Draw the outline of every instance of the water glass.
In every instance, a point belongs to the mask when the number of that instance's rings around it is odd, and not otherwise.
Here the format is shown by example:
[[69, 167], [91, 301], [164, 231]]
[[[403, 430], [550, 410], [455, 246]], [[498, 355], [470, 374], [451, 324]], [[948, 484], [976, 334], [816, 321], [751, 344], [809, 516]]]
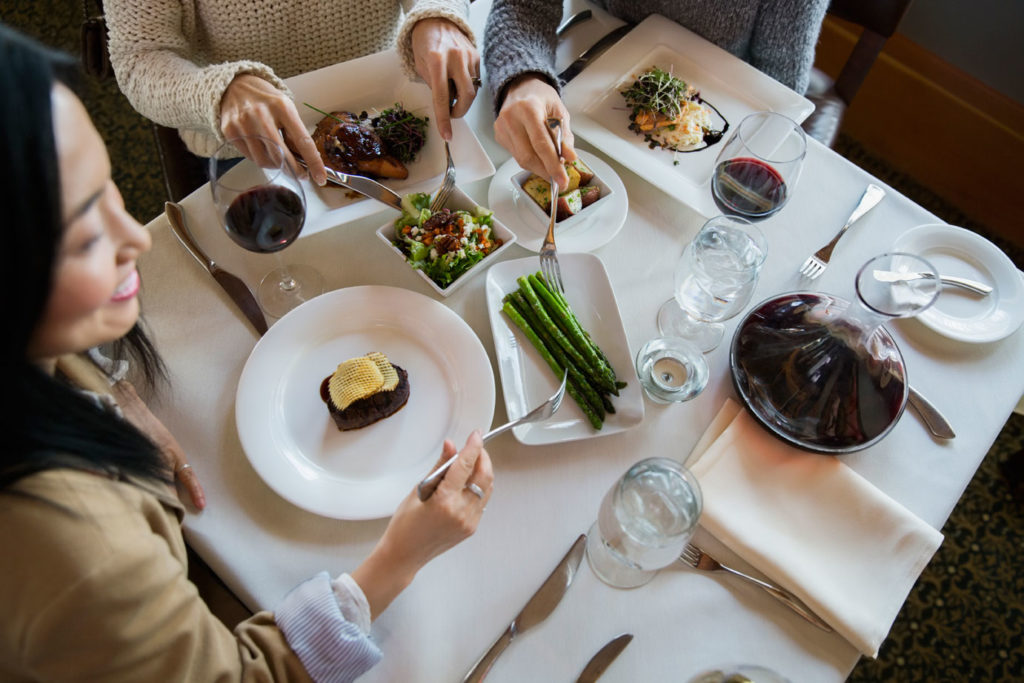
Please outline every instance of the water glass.
[[589, 531], [587, 541], [587, 557], [591, 568], [602, 581], [616, 588], [630, 588], [644, 585], [652, 579], [658, 570], [675, 562], [695, 530], [702, 510], [702, 494], [696, 478], [679, 462], [665, 458], [648, 458], [633, 465], [611, 488], [602, 501], [597, 520]]
[[701, 350], [693, 344], [685, 339], [671, 337], [660, 337], [648, 341], [639, 351], [636, 358], [636, 368], [640, 383], [649, 399], [658, 403], [672, 403], [686, 401], [696, 396], [706, 387], [709, 377], [709, 368]]
[[716, 216], [707, 221], [685, 250], [676, 267], [674, 279], [674, 297], [661, 306], [657, 317], [658, 329], [663, 336], [681, 337], [692, 342], [705, 353], [716, 348], [725, 334], [721, 321], [734, 317], [749, 303], [767, 254], [767, 241], [760, 228], [743, 218], [730, 216]]

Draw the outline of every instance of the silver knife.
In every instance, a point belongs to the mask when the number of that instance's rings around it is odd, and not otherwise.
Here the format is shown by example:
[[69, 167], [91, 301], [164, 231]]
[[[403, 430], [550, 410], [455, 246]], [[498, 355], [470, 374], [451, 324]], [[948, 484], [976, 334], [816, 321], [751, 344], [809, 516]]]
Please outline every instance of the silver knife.
[[[873, 270], [873, 277], [880, 282], [908, 282], [920, 279], [932, 279], [931, 273], [911, 272], [898, 272], [879, 270]], [[939, 279], [943, 284], [955, 286], [983, 295], [988, 295], [993, 291], [993, 287], [982, 283], [964, 278], [940, 275]]]
[[[366, 197], [380, 202], [392, 208], [402, 211], [401, 197], [390, 189], [374, 180], [364, 176], [345, 174], [325, 166], [328, 182], [341, 186], [356, 192]], [[303, 167], [308, 169], [307, 165], [300, 157], [296, 156], [296, 161]]]
[[598, 651], [590, 660], [575, 683], [595, 683], [608, 667], [633, 639], [633, 634], [624, 633], [611, 640]]
[[949, 423], [937, 408], [915, 389], [909, 386], [908, 404], [917, 411], [925, 425], [934, 436], [944, 439], [955, 439], [955, 433]]
[[558, 76], [559, 83], [563, 85], [579, 74], [584, 68], [634, 28], [635, 24], [626, 24], [613, 30], [601, 38], [583, 53], [563, 71]]
[[476, 663], [463, 679], [463, 683], [478, 683], [482, 681], [499, 655], [504, 651], [516, 636], [546, 619], [559, 603], [571, 584], [584, 554], [586, 545], [586, 535], [580, 535], [550, 575], [505, 630], [488, 650]]
[[203, 252], [196, 242], [188, 228], [184, 212], [181, 206], [174, 202], [165, 202], [165, 212], [175, 235], [190, 254], [206, 268], [239, 308], [260, 335], [267, 333], [268, 324], [254, 296], [246, 284], [238, 277], [224, 270]]

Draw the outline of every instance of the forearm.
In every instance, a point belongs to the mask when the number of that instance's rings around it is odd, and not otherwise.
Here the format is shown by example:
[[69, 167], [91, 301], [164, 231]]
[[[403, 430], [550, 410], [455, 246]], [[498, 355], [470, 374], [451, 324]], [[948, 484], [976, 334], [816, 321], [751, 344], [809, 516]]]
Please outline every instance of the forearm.
[[351, 576], [362, 590], [370, 609], [371, 619], [376, 619], [390, 604], [413, 580], [418, 568], [395, 560], [385, 544], [381, 542], [358, 568], [351, 572]]
[[556, 41], [555, 29], [562, 15], [562, 4], [547, 0], [495, 0], [487, 21], [484, 38], [484, 59], [494, 104], [495, 113], [499, 112], [506, 89], [514, 79], [528, 72], [535, 73], [557, 89], [558, 85], [554, 65]]

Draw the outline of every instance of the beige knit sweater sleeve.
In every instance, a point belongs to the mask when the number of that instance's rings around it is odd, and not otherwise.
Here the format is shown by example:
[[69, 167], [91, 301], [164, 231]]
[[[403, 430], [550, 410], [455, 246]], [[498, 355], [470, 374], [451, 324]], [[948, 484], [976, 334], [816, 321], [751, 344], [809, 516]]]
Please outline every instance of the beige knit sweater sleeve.
[[105, 0], [104, 6], [109, 35], [110, 57], [120, 88], [137, 112], [159, 124], [177, 129], [190, 150], [201, 156], [211, 156], [224, 140], [220, 130], [220, 102], [228, 85], [239, 74], [256, 74], [290, 95], [281, 79], [392, 47], [397, 44], [406, 75], [416, 79], [410, 34], [417, 20], [434, 17], [449, 19], [473, 39], [467, 20], [468, 0], [292, 0], [285, 2], [266, 0]]

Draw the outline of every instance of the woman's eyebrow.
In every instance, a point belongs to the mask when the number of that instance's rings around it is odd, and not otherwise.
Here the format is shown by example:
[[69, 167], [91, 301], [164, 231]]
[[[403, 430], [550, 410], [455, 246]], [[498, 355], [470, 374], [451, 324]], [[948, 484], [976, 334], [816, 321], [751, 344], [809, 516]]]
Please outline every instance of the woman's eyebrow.
[[79, 205], [71, 214], [65, 222], [69, 224], [85, 213], [96, 203], [103, 193], [105, 188], [101, 188]]

